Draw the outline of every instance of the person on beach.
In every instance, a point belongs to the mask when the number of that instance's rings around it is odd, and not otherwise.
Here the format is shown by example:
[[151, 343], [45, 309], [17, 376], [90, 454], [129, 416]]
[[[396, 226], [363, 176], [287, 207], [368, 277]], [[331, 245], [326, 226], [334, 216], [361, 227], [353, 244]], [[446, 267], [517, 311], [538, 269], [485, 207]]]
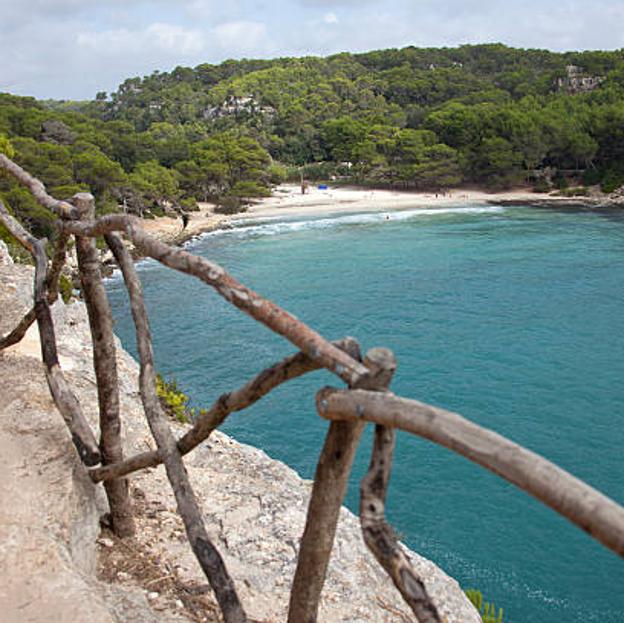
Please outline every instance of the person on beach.
[[181, 217], [183, 225], [183, 230], [186, 229], [187, 226], [189, 221], [189, 217], [187, 213], [186, 212], [182, 212], [181, 215]]

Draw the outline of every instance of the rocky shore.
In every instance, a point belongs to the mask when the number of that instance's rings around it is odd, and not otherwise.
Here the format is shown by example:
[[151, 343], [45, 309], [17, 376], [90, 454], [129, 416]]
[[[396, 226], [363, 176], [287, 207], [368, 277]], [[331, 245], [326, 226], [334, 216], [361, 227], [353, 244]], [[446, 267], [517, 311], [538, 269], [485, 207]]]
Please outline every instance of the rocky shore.
[[[94, 486], [78, 460], [61, 418], [50, 399], [39, 354], [37, 329], [33, 326], [23, 341], [0, 355], [0, 465], [4, 476], [0, 483], [0, 610], [6, 623], [34, 623], [47, 620], [137, 623], [163, 621], [219, 621], [217, 611], [208, 585], [192, 555], [162, 467], [132, 476], [131, 487], [140, 529], [137, 538], [121, 542], [99, 525], [107, 504], [101, 486]], [[285, 620], [289, 591], [311, 483], [300, 478], [294, 471], [257, 449], [239, 443], [219, 432], [187, 458], [188, 470], [205, 515], [208, 530], [223, 555], [252, 621], [269, 623]], [[318, 620], [325, 622], [403, 622], [413, 620], [395, 588], [364, 547], [356, 517], [344, 508]], [[62, 366], [92, 425], [97, 426], [97, 402], [86, 313], [81, 303], [56, 303], [53, 309]], [[137, 363], [117, 344], [125, 452], [129, 454], [153, 448], [137, 392]], [[448, 623], [478, 623], [480, 618], [456, 582], [432, 563], [410, 551], [411, 558]], [[32, 268], [18, 265], [0, 265], [0, 332], [7, 333], [31, 304]]]

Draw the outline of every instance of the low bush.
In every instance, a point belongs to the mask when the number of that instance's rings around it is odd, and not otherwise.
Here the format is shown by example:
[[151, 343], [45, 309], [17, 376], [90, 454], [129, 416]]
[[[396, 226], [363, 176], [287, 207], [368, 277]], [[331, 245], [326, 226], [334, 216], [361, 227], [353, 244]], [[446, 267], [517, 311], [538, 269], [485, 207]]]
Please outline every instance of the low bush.
[[246, 211], [247, 208], [243, 201], [240, 197], [232, 196], [225, 196], [218, 199], [214, 211], [215, 213], [228, 215]]
[[467, 598], [471, 601], [481, 616], [483, 623], [503, 623], [503, 608], [498, 608], [492, 603], [484, 601], [482, 593], [480, 591], [472, 589], [468, 589], [465, 591]]
[[162, 408], [169, 417], [174, 418], [181, 423], [190, 423], [195, 415], [195, 410], [188, 407], [190, 398], [178, 388], [176, 380], [172, 379], [167, 380], [157, 373], [156, 382], [156, 390]]

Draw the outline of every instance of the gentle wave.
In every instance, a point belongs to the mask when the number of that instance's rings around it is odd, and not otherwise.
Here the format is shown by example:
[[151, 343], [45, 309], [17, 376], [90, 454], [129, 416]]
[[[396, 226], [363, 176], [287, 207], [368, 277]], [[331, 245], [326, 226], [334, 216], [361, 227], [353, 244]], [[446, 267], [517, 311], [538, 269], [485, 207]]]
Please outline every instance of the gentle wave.
[[481, 206], [478, 207], [419, 208], [407, 210], [387, 212], [359, 213], [304, 220], [277, 220], [281, 217], [270, 217], [258, 219], [241, 220], [230, 229], [214, 230], [203, 234], [192, 242], [211, 237], [222, 236], [232, 236], [241, 238], [278, 235], [310, 230], [381, 223], [391, 221], [406, 221], [425, 216], [439, 216], [451, 214], [479, 215], [490, 213], [494, 214], [505, 212], [507, 208], [499, 206]]

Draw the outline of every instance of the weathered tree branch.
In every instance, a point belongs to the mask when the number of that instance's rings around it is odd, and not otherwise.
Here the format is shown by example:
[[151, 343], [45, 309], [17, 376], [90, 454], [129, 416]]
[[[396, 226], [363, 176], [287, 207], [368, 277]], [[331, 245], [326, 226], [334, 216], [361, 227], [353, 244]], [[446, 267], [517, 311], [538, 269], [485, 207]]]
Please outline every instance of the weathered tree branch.
[[154, 258], [170, 268], [195, 276], [212, 287], [229, 302], [293, 343], [303, 352], [352, 386], [368, 374], [367, 369], [348, 355], [337, 348], [311, 328], [283, 309], [245, 286], [226, 272], [221, 266], [206, 259], [192, 255], [182, 249], [174, 248], [148, 235], [142, 228], [136, 217], [115, 214], [102, 217], [91, 223], [64, 222], [60, 225], [65, 231], [81, 236], [96, 236], [115, 231], [124, 231], [144, 255]]
[[385, 501], [392, 463], [396, 432], [393, 428], [376, 424], [374, 443], [368, 472], [361, 481], [360, 519], [364, 541], [375, 557], [391, 578], [420, 623], [440, 623], [441, 619], [436, 607], [429, 596], [422, 580], [415, 572], [406, 555], [399, 545], [393, 529], [385, 520]]
[[13, 330], [5, 336], [0, 339], [0, 351], [13, 345], [21, 341], [36, 318], [35, 308], [32, 307]]
[[[46, 377], [53, 399], [69, 430], [74, 444], [83, 462], [90, 467], [100, 462], [100, 453], [93, 434], [83, 414], [77, 399], [69, 387], [59, 365], [54, 327], [48, 302], [47, 289], [47, 260], [43, 243], [37, 240], [22, 227], [8, 212], [4, 205], [0, 200], [0, 220], [20, 244], [30, 252], [35, 260], [35, 277], [34, 294], [35, 304], [30, 313], [34, 314], [38, 323], [43, 362], [45, 366]], [[19, 326], [26, 324], [24, 319]]]
[[[289, 623], [312, 623], [317, 620], [318, 606], [333, 545], [338, 518], [346, 490], [353, 460], [365, 422], [332, 422], [329, 427], [316, 469], [304, 530], [301, 540], [296, 570], [291, 591], [288, 618]], [[358, 382], [373, 390], [386, 388], [396, 367], [394, 357], [388, 349], [374, 348], [367, 353], [364, 363], [370, 374]]]
[[[48, 303], [52, 305], [58, 298], [60, 276], [65, 260], [66, 245], [68, 240], [68, 234], [61, 232], [57, 241], [53, 258], [46, 281]], [[21, 341], [36, 318], [35, 310], [33, 306], [25, 315], [17, 326], [8, 334], [4, 337], [0, 338], [0, 351]]]
[[46, 192], [44, 184], [39, 180], [31, 175], [3, 154], [0, 154], [0, 167], [9, 173], [21, 183], [29, 188], [35, 199], [43, 206], [49, 209], [62, 218], [77, 218], [78, 214], [74, 206], [67, 202], [55, 199]]
[[[206, 439], [231, 413], [242, 410], [255, 403], [275, 388], [283, 383], [320, 368], [320, 364], [303, 353], [299, 352], [286, 358], [261, 372], [243, 386], [229, 393], [221, 395], [210, 408], [200, 414], [192, 428], [179, 439], [177, 446], [182, 455], [187, 454]], [[158, 451], [140, 453], [121, 462], [94, 468], [89, 472], [94, 483], [126, 475], [137, 470], [156, 466], [162, 462]], [[332, 343], [337, 347], [355, 358], [359, 356], [359, 346], [354, 338], [347, 337]]]
[[[92, 338], [94, 367], [97, 385], [100, 420], [100, 450], [103, 464], [115, 463], [123, 460], [123, 452], [121, 443], [117, 368], [111, 309], [101, 278], [98, 255], [94, 240], [86, 237], [76, 236], [76, 246], [82, 291], [87, 309]], [[111, 513], [113, 530], [120, 537], [133, 536], [135, 529], [127, 481], [123, 478], [105, 482], [105, 486]], [[94, 201], [92, 195], [80, 192], [72, 198], [79, 213], [83, 219], [92, 219], [94, 215]]]
[[204, 525], [202, 515], [173, 435], [162, 412], [157, 394], [150, 329], [141, 286], [132, 259], [119, 238], [114, 234], [107, 234], [105, 238], [121, 269], [129, 293], [132, 315], [134, 320], [140, 361], [140, 392], [146, 416], [164, 462], [167, 474], [175, 495], [179, 512], [182, 517], [191, 546], [216, 596], [226, 623], [243, 623], [247, 620], [232, 580], [218, 551], [209, 538]]
[[317, 406], [320, 414], [328, 420], [367, 421], [404, 430], [442, 445], [499, 475], [552, 508], [618, 554], [624, 557], [624, 509], [609, 498], [539, 455], [522, 447], [492, 431], [477, 425], [457, 414], [416, 401], [398, 397], [392, 394], [382, 394], [361, 390], [353, 391], [324, 388], [317, 395]]
[[67, 246], [70, 236], [64, 232], [59, 232], [54, 251], [47, 279], [48, 301], [50, 305], [54, 304], [58, 298], [59, 292], [59, 285], [61, 273], [66, 261], [66, 254]]

